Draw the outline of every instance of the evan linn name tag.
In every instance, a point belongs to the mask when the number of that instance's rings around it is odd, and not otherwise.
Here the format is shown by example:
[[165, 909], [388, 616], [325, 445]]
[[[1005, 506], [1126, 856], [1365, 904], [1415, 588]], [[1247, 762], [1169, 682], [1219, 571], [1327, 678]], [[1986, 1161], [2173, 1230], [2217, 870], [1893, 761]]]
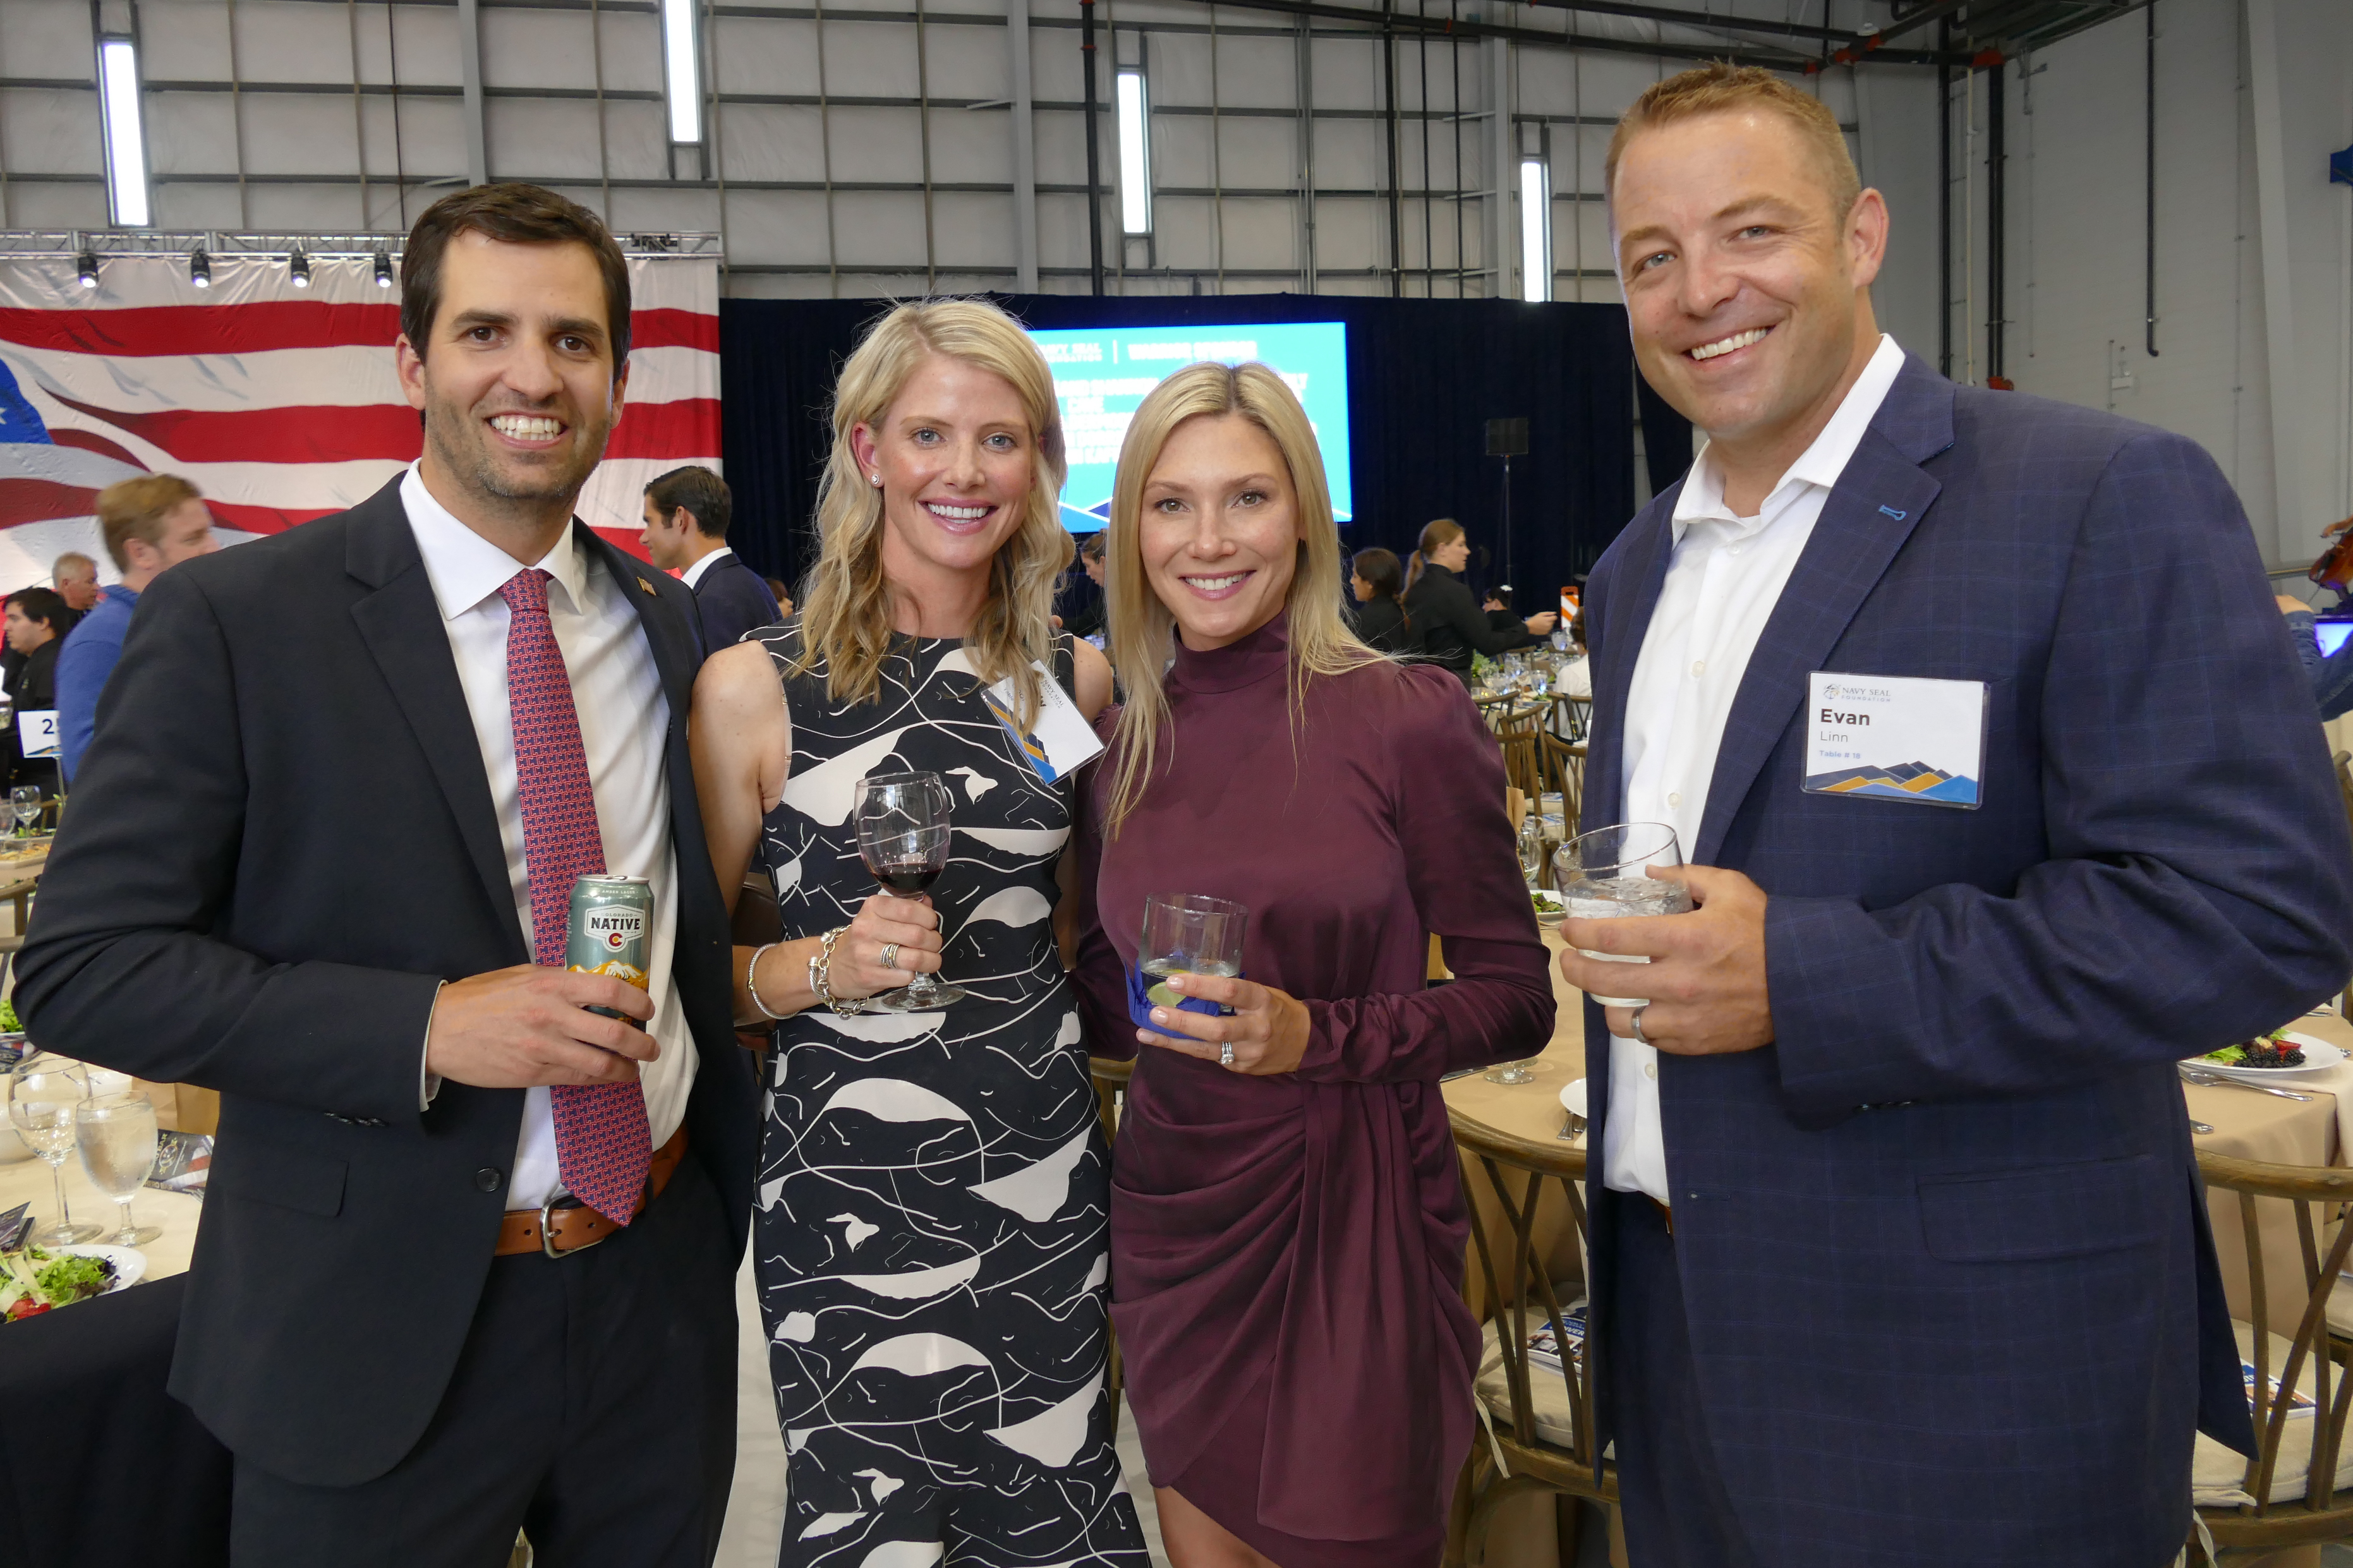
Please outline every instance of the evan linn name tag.
[[1050, 783], [1068, 775], [1105, 750], [1103, 743], [1045, 666], [1033, 660], [1032, 668], [1038, 672], [1040, 706], [1030, 731], [1024, 732], [1016, 721], [1017, 699], [1011, 678], [986, 689], [983, 695], [990, 710], [1041, 779]]
[[1972, 809], [1981, 805], [1982, 767], [1988, 717], [1988, 689], [1984, 682], [1816, 671], [1809, 677], [1804, 792]]

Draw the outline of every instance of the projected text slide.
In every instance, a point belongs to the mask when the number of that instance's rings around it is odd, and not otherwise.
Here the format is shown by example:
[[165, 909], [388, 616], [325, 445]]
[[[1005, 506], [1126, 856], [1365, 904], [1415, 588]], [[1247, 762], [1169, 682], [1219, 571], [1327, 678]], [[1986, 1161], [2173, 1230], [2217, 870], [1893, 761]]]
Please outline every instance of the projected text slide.
[[1317, 437], [1338, 522], [1353, 517], [1347, 398], [1345, 327], [1341, 322], [1032, 331], [1053, 374], [1064, 426], [1070, 468], [1061, 500], [1064, 524], [1074, 532], [1094, 531], [1108, 521], [1117, 457], [1131, 417], [1145, 395], [1165, 377], [1189, 363], [1208, 360], [1230, 363], [1257, 361], [1277, 371], [1299, 397]]

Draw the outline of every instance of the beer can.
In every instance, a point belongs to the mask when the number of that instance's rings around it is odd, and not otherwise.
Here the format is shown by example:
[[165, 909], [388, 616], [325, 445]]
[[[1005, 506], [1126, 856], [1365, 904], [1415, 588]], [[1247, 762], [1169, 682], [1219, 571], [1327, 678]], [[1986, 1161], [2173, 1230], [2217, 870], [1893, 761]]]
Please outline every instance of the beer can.
[[[649, 881], [645, 878], [597, 874], [578, 877], [571, 895], [565, 966], [572, 971], [608, 975], [649, 992], [653, 898]], [[587, 1010], [616, 1018], [626, 1016], [615, 1009], [593, 1006]]]

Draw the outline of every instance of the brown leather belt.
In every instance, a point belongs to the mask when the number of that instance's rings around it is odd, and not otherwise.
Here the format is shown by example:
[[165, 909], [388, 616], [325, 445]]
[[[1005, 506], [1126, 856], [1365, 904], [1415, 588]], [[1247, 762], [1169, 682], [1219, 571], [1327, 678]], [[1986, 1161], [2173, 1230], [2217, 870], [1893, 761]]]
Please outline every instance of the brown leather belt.
[[1673, 1237], [1673, 1228], [1671, 1206], [1646, 1194], [1642, 1194], [1656, 1211], [1670, 1237]]
[[[623, 1228], [596, 1211], [566, 1195], [554, 1199], [539, 1209], [509, 1211], [504, 1217], [493, 1255], [502, 1257], [538, 1252], [555, 1258], [592, 1247]], [[631, 1215], [633, 1220], [663, 1191], [683, 1156], [688, 1142], [683, 1125], [651, 1157], [647, 1184]]]

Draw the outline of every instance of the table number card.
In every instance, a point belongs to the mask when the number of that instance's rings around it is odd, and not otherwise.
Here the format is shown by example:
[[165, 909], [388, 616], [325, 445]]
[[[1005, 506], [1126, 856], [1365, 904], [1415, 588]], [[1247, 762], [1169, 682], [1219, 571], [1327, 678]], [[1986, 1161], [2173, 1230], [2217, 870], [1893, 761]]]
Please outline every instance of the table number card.
[[58, 711], [54, 710], [21, 710], [16, 716], [22, 755], [28, 758], [58, 756], [60, 750]]
[[1984, 682], [1818, 671], [1809, 675], [1804, 792], [1967, 809], [1981, 805], [1983, 762], [1988, 715], [1988, 689]]

